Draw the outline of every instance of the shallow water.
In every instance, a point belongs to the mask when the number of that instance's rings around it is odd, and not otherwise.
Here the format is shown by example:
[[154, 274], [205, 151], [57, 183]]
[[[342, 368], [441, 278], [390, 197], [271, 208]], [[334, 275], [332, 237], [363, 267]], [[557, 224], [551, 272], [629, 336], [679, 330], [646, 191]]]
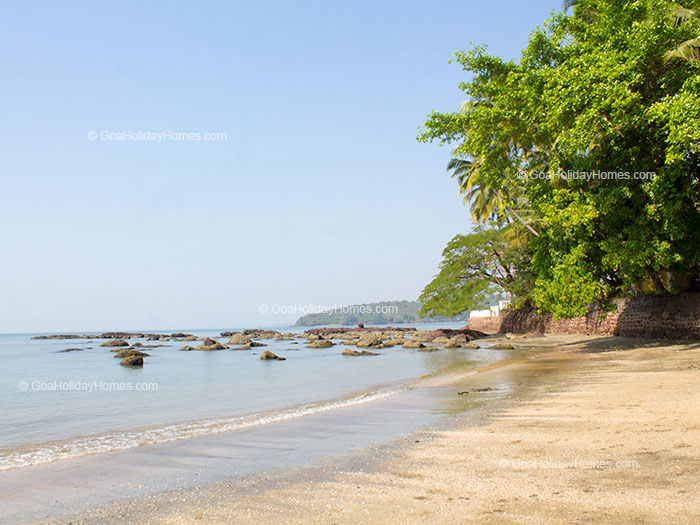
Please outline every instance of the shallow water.
[[[272, 431], [287, 421], [390, 397], [415, 387], [417, 380], [451, 370], [486, 366], [510, 357], [513, 353], [489, 349], [470, 350], [464, 349], [425, 353], [400, 348], [382, 349], [377, 357], [349, 357], [341, 355], [343, 344], [326, 349], [308, 349], [300, 342], [264, 340], [268, 347], [243, 351], [183, 352], [178, 349], [185, 344], [196, 346], [196, 342], [166, 342], [166, 347], [144, 350], [150, 354], [142, 369], [128, 369], [120, 366], [110, 349], [98, 346], [105, 340], [31, 340], [31, 334], [0, 335], [0, 390], [4, 404], [0, 419], [0, 470], [19, 468], [58, 460], [108, 452], [156, 443], [164, 443], [265, 425]], [[288, 359], [283, 362], [262, 362], [258, 355], [266, 348]], [[219, 336], [217, 331], [190, 331], [197, 336]], [[85, 348], [82, 352], [60, 353], [63, 348]], [[285, 328], [280, 331], [302, 332], [302, 328]], [[459, 325], [439, 325], [453, 329]]]

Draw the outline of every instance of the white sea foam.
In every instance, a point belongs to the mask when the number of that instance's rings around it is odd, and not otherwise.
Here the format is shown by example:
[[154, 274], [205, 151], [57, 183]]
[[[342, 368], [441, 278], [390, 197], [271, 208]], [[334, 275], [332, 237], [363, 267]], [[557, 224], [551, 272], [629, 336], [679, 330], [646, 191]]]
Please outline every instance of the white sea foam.
[[210, 419], [129, 431], [122, 431], [56, 442], [37, 444], [10, 451], [0, 452], [0, 471], [23, 467], [94, 454], [106, 453], [146, 445], [169, 442], [201, 436], [209, 435], [284, 421], [385, 398], [406, 390], [409, 387], [394, 387], [355, 394], [344, 398], [297, 406], [284, 409], [227, 418]]

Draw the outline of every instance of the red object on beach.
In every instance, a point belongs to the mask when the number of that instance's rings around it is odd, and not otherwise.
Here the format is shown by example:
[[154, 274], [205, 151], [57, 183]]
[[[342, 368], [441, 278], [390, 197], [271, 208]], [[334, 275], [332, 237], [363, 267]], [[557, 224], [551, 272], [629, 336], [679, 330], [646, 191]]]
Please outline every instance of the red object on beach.
[[359, 323], [358, 326], [359, 329], [364, 329], [365, 327], [363, 323]]

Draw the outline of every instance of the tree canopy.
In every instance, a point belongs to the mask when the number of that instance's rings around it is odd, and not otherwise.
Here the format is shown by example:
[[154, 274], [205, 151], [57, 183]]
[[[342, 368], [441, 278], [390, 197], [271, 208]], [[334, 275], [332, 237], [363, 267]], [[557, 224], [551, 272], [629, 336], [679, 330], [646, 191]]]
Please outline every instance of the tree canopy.
[[[699, 288], [700, 272], [700, 60], [694, 58], [700, 26], [696, 5], [679, 6], [666, 0], [575, 0], [572, 13], [558, 12], [533, 31], [518, 63], [490, 55], [482, 45], [454, 55], [469, 77], [459, 86], [468, 99], [455, 113], [431, 113], [418, 139], [453, 146], [454, 159], [449, 166], [471, 206], [473, 220], [482, 225], [472, 240], [479, 244], [487, 233], [517, 247], [519, 272], [527, 275], [516, 289], [503, 288], [521, 300], [533, 300], [539, 309], [563, 318], [583, 314], [589, 303], [631, 293], [675, 293]], [[465, 280], [449, 278], [454, 252], [448, 245], [440, 273], [424, 290], [425, 310], [441, 301], [440, 311], [456, 311], [445, 306], [451, 301], [456, 305], [478, 304], [484, 289], [478, 271]], [[473, 243], [460, 235], [450, 245]]]

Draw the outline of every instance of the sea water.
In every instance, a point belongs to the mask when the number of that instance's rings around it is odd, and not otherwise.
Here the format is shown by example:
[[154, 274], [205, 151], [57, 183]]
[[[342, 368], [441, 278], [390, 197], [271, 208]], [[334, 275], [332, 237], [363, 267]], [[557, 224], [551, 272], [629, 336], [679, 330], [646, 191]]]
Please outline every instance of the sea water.
[[[422, 378], [438, 376], [446, 371], [487, 366], [510, 356], [508, 352], [487, 349], [457, 349], [426, 353], [396, 347], [378, 350], [379, 356], [351, 357], [342, 355], [342, 343], [326, 349], [311, 349], [304, 346], [305, 340], [288, 341], [260, 340], [269, 346], [240, 351], [179, 351], [183, 345], [198, 346], [199, 342], [165, 342], [131, 339], [129, 343], [164, 344], [159, 348], [143, 348], [148, 354], [143, 368], [124, 368], [111, 350], [100, 346], [104, 339], [34, 340], [32, 334], [0, 335], [0, 390], [3, 402], [0, 414], [0, 470], [16, 469], [59, 460], [132, 448], [142, 445], [169, 442], [265, 425], [274, 431], [274, 424], [389, 397], [418, 386]], [[287, 361], [262, 361], [259, 354], [266, 349], [284, 357]], [[173, 330], [191, 333], [199, 337], [219, 337], [220, 330], [197, 331]], [[281, 328], [283, 332], [303, 332], [302, 328]], [[66, 348], [79, 348], [83, 351], [63, 353]], [[446, 324], [439, 327], [454, 328], [460, 326]], [[438, 327], [421, 325], [425, 330]]]

